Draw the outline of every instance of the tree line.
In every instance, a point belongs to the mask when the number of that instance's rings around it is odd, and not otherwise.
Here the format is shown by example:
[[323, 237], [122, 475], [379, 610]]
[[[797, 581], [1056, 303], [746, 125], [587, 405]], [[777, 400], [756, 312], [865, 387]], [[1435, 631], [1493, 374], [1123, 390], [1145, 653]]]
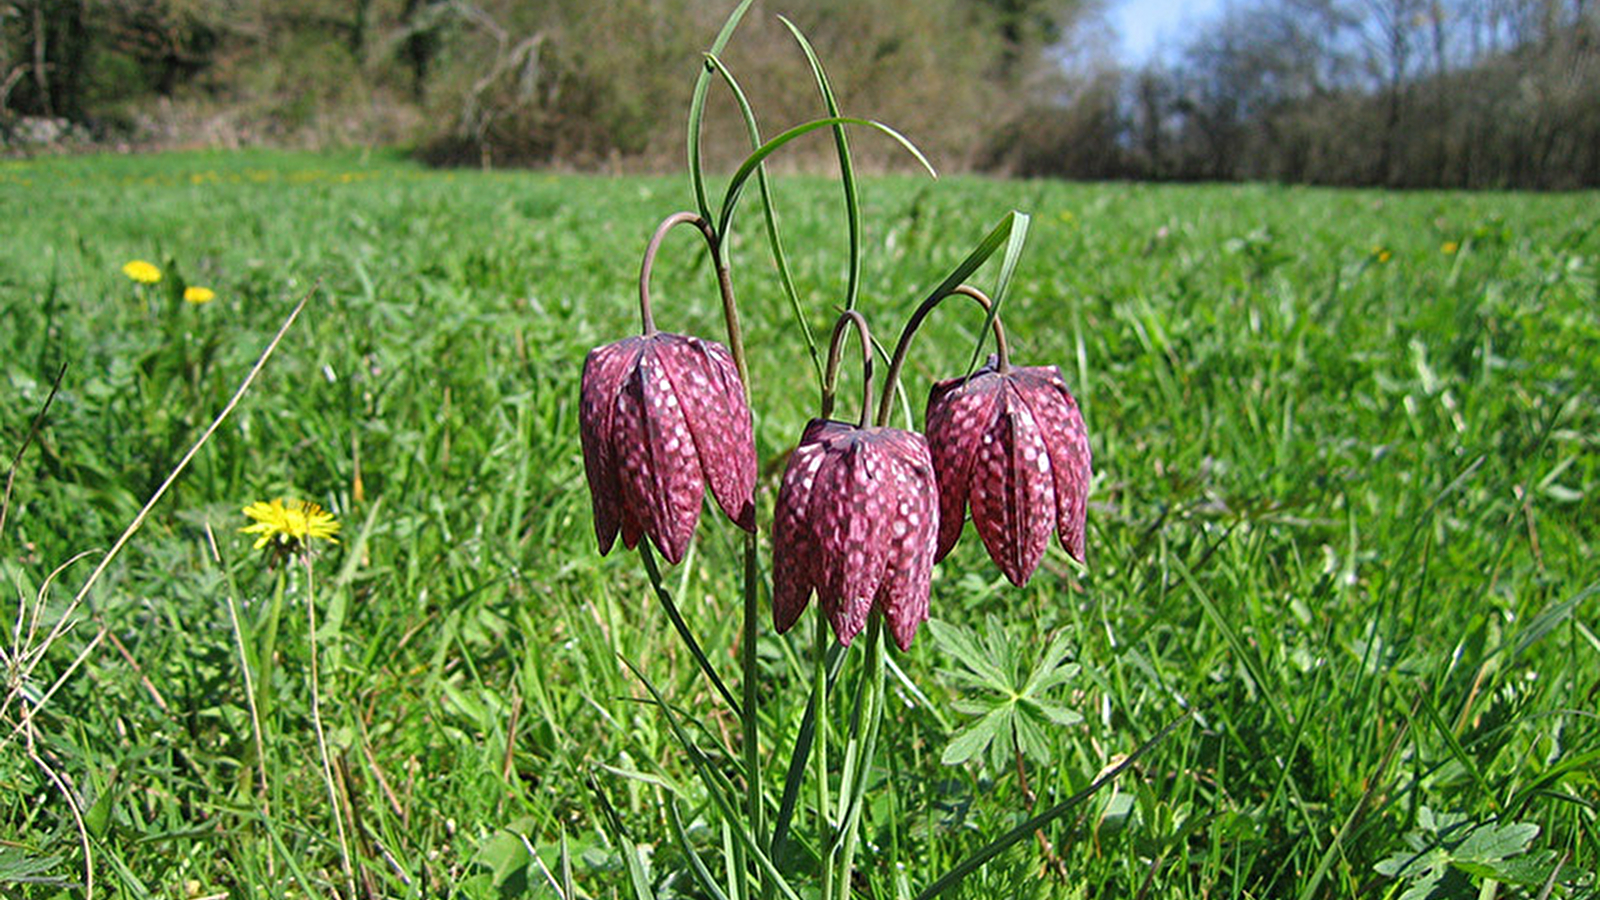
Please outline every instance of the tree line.
[[[791, 18], [814, 42], [849, 113], [882, 118], [904, 131], [944, 168], [1097, 179], [1271, 180], [1412, 187], [1567, 187], [1600, 185], [1600, 15], [1590, 0], [1240, 0], [1158, 62], [1127, 69], [1096, 49], [1104, 35], [1095, 0], [758, 0], [725, 60], [760, 109], [774, 111], [765, 133], [820, 115], [811, 75], [778, 14]], [[728, 9], [694, 0], [613, 0], [584, 4], [547, 0], [0, 0], [0, 137], [15, 145], [25, 123], [62, 122], [103, 140], [156, 145], [406, 143], [434, 162], [648, 170], [679, 164], [684, 112], [700, 56]], [[711, 106], [708, 146], [732, 155], [744, 142], [744, 126], [731, 102]], [[893, 147], [860, 140], [865, 165], [900, 165]], [[830, 145], [821, 139], [808, 146], [821, 158]]]
[[1244, 0], [1192, 35], [1169, 58], [1131, 70], [1100, 65], [1078, 74], [1075, 92], [1040, 112], [1038, 131], [1019, 143], [1015, 167], [1024, 173], [1195, 180], [1256, 180], [1417, 188], [1449, 187], [1558, 189], [1600, 185], [1600, 14], [1590, 0]]
[[[0, 128], [42, 118], [80, 123], [103, 139], [165, 144], [401, 142], [440, 162], [649, 169], [681, 164], [684, 114], [703, 53], [733, 4], [693, 0], [609, 0], [584, 4], [556, 0], [0, 0]], [[1012, 116], [996, 102], [1049, 64], [1047, 50], [1075, 27], [1085, 0], [792, 0], [761, 0], [748, 13], [725, 60], [760, 109], [775, 112], [766, 132], [822, 114], [807, 64], [778, 15], [789, 16], [811, 39], [852, 114], [880, 116], [894, 122], [950, 168], [969, 167], [991, 134], [990, 116]], [[738, 148], [745, 142], [743, 125], [733, 104], [714, 97], [708, 147]], [[870, 166], [875, 152], [889, 165], [889, 147], [862, 147]]]

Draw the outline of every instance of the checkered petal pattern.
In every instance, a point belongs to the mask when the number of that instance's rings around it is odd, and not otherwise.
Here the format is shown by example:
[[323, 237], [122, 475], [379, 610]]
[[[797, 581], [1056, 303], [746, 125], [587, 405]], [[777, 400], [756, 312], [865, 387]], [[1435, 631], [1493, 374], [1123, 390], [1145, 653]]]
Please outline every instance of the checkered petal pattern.
[[920, 434], [891, 428], [861, 428], [841, 422], [817, 419], [809, 423], [795, 452], [790, 456], [777, 499], [774, 526], [774, 620], [780, 634], [795, 624], [814, 592], [839, 641], [847, 646], [865, 625], [872, 609], [882, 612], [898, 647], [908, 649], [921, 623], [926, 620], [938, 517], [936, 484], [927, 443]]
[[756, 465], [751, 417], [731, 354], [722, 344], [687, 336], [660, 332], [626, 339], [594, 349], [585, 361], [580, 394], [580, 435], [600, 552], [608, 553], [620, 531], [625, 547], [636, 547], [641, 534], [648, 535], [669, 562], [680, 562], [697, 525], [707, 485], [722, 511], [742, 529], [753, 532]]
[[1052, 529], [1064, 547], [1079, 562], [1085, 559], [1086, 498], [1091, 475], [1091, 454], [1081, 413], [1056, 367], [1019, 367], [999, 372], [992, 361], [968, 378], [938, 382], [931, 391], [926, 416], [927, 436], [939, 488], [940, 524], [935, 561], [947, 555], [958, 539], [969, 506], [974, 525], [989, 554], [1009, 580], [1019, 586], [1026, 584], [1042, 559]]

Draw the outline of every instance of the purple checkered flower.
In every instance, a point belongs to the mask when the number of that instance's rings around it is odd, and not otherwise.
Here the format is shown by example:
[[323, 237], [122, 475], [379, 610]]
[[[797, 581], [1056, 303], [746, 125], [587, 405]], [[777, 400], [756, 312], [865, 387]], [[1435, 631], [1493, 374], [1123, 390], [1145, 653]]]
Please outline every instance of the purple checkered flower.
[[1043, 557], [1050, 532], [1055, 529], [1064, 548], [1080, 562], [1084, 560], [1086, 501], [1091, 472], [1091, 454], [1081, 413], [1056, 367], [1009, 367], [992, 360], [969, 378], [940, 381], [931, 391], [926, 414], [926, 430], [939, 487], [940, 519], [936, 561], [948, 554], [962, 531], [965, 508], [970, 504], [973, 522], [991, 557], [1014, 585], [1025, 585]]
[[847, 646], [863, 627], [872, 608], [881, 611], [898, 646], [906, 651], [927, 614], [937, 526], [936, 482], [927, 442], [918, 433], [883, 427], [860, 427], [836, 421], [813, 419], [787, 464], [776, 505], [773, 542], [774, 617], [777, 630], [782, 634], [798, 620], [813, 590], [839, 641]]
[[743, 530], [755, 531], [753, 495], [756, 467], [751, 416], [733, 358], [724, 345], [678, 334], [653, 332], [592, 349], [585, 362], [581, 386], [580, 433], [600, 552], [608, 553], [620, 529], [624, 546], [635, 548], [641, 533], [649, 536], [668, 561], [680, 562], [698, 523], [706, 484], [724, 513]]

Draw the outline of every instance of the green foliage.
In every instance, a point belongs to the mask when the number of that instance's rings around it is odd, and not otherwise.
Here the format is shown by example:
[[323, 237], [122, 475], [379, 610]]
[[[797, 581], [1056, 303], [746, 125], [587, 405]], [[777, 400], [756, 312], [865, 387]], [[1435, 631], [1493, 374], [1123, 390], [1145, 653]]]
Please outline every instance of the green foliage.
[[[0, 459], [10, 462], [63, 362], [68, 372], [39, 436], [22, 455], [0, 545], [5, 672], [21, 600], [43, 595], [46, 629], [97, 558], [53, 569], [110, 543], [232, 390], [294, 301], [319, 279], [318, 293], [253, 390], [92, 593], [92, 613], [49, 648], [27, 690], [42, 695], [106, 624], [128, 655], [105, 639], [38, 712], [39, 751], [94, 819], [95, 894], [327, 895], [343, 876], [306, 705], [306, 616], [286, 601], [276, 637], [265, 815], [230, 596], [257, 655], [276, 580], [239, 529], [245, 504], [289, 493], [328, 506], [345, 528], [317, 560], [324, 720], [350, 808], [357, 870], [387, 897], [553, 895], [541, 865], [588, 896], [631, 896], [628, 862], [587, 779], [598, 774], [658, 896], [702, 894], [671, 824], [653, 815], [659, 783], [678, 789], [682, 837], [709, 867], [726, 853], [689, 759], [619, 655], [640, 663], [719, 773], [738, 775], [737, 731], [633, 560], [596, 557], [575, 422], [579, 371], [586, 350], [636, 327], [637, 257], [651, 222], [693, 202], [684, 180], [428, 171], [390, 153], [295, 154], [259, 152], [65, 158], [0, 163], [0, 204], [13, 213], [0, 256]], [[1069, 635], [1077, 677], [1039, 695], [1085, 720], [1038, 730], [1050, 763], [1028, 762], [1040, 809], [1069, 798], [1187, 709], [1192, 717], [1092, 802], [1040, 828], [1073, 879], [1038, 878], [1044, 857], [1032, 832], [943, 896], [1399, 896], [1415, 882], [1381, 875], [1379, 862], [1517, 824], [1538, 827], [1511, 861], [1564, 859], [1575, 875], [1598, 868], [1595, 554], [1600, 551], [1600, 336], [1596, 196], [1345, 191], [1228, 186], [1101, 185], [873, 176], [859, 179], [863, 227], [860, 309], [877, 320], [908, 310], [1013, 205], [1030, 212], [1029, 249], [1016, 268], [1004, 313], [1018, 364], [1059, 364], [1088, 418], [1095, 456], [1086, 569], [1053, 546], [1026, 590], [1007, 588], [970, 530], [935, 572], [933, 616], [1016, 662], [1008, 683], [1020, 690], [1056, 636]], [[1027, 799], [1002, 769], [942, 765], [944, 748], [979, 716], [951, 712], [954, 700], [1009, 697], [938, 674], [968, 670], [934, 641], [891, 657], [885, 721], [863, 811], [860, 895], [917, 894], [966, 855], [1021, 823]], [[83, 880], [83, 853], [62, 792], [14, 741], [0, 758], [0, 893], [43, 898]], [[751, 344], [793, 349], [752, 358], [764, 522], [785, 452], [817, 401], [787, 299], [773, 277], [737, 281]], [[848, 266], [835, 181], [773, 178], [796, 288], [819, 331]], [[710, 515], [688, 559], [662, 579], [714, 665], [738, 658], [738, 532]], [[666, 242], [653, 281], [662, 327], [713, 335], [721, 312], [693, 235]], [[763, 728], [785, 754], [803, 719], [809, 644], [761, 633]], [[983, 321], [974, 311], [931, 319], [904, 377], [915, 418], [930, 381], [960, 373]], [[208, 305], [170, 304], [167, 282], [141, 290], [118, 270], [135, 257], [218, 293]], [[741, 272], [764, 273], [770, 254], [750, 214], [729, 252]], [[1422, 829], [1421, 807], [1467, 817], [1458, 831]], [[803, 873], [817, 848], [799, 843], [791, 857]], [[1502, 876], [1501, 896], [1540, 892]], [[1550, 897], [1581, 894], [1560, 878]]]
[[1409, 882], [1400, 900], [1441, 900], [1481, 896], [1475, 881], [1492, 880], [1533, 890], [1547, 884], [1569, 886], [1590, 882], [1592, 875], [1557, 860], [1555, 850], [1529, 852], [1541, 829], [1530, 823], [1473, 822], [1465, 815], [1448, 813], [1436, 814], [1426, 806], [1418, 810], [1417, 829], [1404, 837], [1410, 850], [1398, 852], [1376, 863], [1374, 867], [1382, 875]]
[[954, 734], [940, 758], [944, 765], [959, 765], [987, 752], [992, 770], [1005, 771], [1014, 754], [1044, 766], [1052, 762], [1051, 743], [1044, 735], [1052, 728], [1079, 725], [1084, 717], [1047, 693], [1070, 683], [1079, 673], [1079, 665], [1065, 661], [1070, 651], [1070, 636], [1064, 632], [1056, 634], [1037, 659], [1029, 660], [1020, 651], [1027, 643], [1014, 627], [1009, 629], [991, 615], [981, 636], [964, 627], [932, 619], [927, 626], [937, 647], [962, 667], [942, 672], [949, 681], [967, 690], [952, 706], [960, 713], [981, 717]]

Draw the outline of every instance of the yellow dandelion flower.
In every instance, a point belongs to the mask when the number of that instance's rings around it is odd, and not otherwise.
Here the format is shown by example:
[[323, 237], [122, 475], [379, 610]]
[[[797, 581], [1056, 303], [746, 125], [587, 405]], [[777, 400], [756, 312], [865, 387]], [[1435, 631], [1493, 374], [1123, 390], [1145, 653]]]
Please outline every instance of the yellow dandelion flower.
[[183, 300], [188, 303], [197, 305], [207, 303], [211, 301], [215, 298], [215, 294], [213, 290], [205, 287], [195, 286], [189, 286], [185, 288], [183, 295]]
[[259, 535], [253, 548], [260, 549], [275, 541], [287, 552], [308, 548], [312, 540], [324, 539], [338, 544], [335, 534], [340, 530], [340, 522], [314, 502], [280, 498], [269, 502], [254, 502], [242, 510], [255, 523], [241, 528], [239, 532]]
[[155, 284], [161, 280], [162, 274], [159, 268], [145, 260], [131, 260], [122, 267], [122, 272], [131, 279], [137, 282], [145, 284]]
[[1441, 246], [1441, 252], [1446, 255], [1452, 255], [1459, 251], [1459, 243], [1455, 241], [1446, 241]]

